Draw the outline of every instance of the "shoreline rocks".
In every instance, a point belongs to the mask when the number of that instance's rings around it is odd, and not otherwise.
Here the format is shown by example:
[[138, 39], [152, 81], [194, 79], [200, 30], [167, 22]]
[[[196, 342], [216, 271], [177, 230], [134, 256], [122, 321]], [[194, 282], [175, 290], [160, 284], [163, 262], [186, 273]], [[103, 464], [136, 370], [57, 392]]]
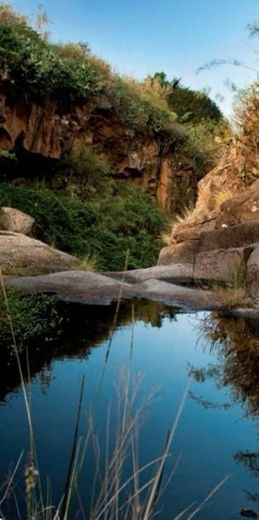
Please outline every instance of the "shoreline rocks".
[[83, 271], [64, 271], [41, 276], [23, 277], [5, 277], [4, 279], [6, 286], [25, 293], [50, 293], [55, 294], [60, 301], [71, 303], [80, 303], [86, 305], [109, 305], [111, 302], [137, 298], [155, 301], [175, 306], [179, 306], [183, 309], [196, 311], [201, 310], [215, 310], [221, 308], [223, 304], [223, 299], [211, 291], [180, 286], [160, 279], [148, 278], [142, 282], [130, 283], [123, 282], [98, 273]]

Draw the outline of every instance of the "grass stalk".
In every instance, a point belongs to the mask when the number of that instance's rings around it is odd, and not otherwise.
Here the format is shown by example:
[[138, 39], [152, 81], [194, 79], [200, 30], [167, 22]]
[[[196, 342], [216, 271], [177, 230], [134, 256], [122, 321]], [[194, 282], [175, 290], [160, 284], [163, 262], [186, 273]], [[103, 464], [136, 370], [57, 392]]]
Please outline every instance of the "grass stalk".
[[209, 501], [214, 495], [222, 486], [228, 479], [231, 476], [229, 475], [228, 475], [222, 479], [211, 491], [204, 500], [204, 501], [200, 503], [198, 507], [188, 516], [187, 520], [190, 520], [199, 512], [206, 506]]
[[67, 520], [72, 492], [73, 482], [73, 476], [75, 472], [75, 468], [76, 456], [78, 445], [78, 438], [79, 426], [81, 415], [83, 397], [85, 382], [85, 376], [83, 376], [81, 382], [80, 392], [79, 399], [78, 408], [75, 427], [74, 434], [72, 449], [71, 454], [67, 476], [65, 487], [64, 498], [62, 505], [61, 514], [62, 520]]
[[22, 451], [20, 455], [13, 471], [10, 478], [8, 480], [6, 488], [2, 497], [0, 500], [0, 508], [2, 505], [5, 501], [8, 495], [10, 490], [16, 474], [19, 467], [24, 454], [24, 451]]
[[187, 384], [182, 398], [175, 418], [171, 429], [169, 432], [165, 448], [155, 475], [154, 481], [150, 490], [142, 520], [150, 520], [153, 508], [161, 483], [161, 479], [163, 472], [165, 464], [169, 454], [169, 450], [172, 444], [175, 434], [184, 406], [189, 391], [191, 380], [189, 379]]
[[[32, 484], [34, 490], [35, 486], [35, 481], [36, 479], [39, 487], [40, 503], [40, 516], [43, 513], [44, 505], [42, 489], [38, 464], [36, 446], [32, 420], [30, 401], [29, 395], [27, 391], [25, 380], [21, 364], [19, 352], [14, 329], [12, 318], [9, 305], [8, 299], [1, 268], [0, 270], [0, 284], [6, 308], [7, 318], [12, 340], [12, 346], [17, 364], [18, 370], [23, 396], [26, 413], [27, 421], [29, 432], [30, 446], [31, 468], [29, 468], [33, 470], [31, 477], [35, 480]], [[27, 374], [30, 374], [29, 369]]]

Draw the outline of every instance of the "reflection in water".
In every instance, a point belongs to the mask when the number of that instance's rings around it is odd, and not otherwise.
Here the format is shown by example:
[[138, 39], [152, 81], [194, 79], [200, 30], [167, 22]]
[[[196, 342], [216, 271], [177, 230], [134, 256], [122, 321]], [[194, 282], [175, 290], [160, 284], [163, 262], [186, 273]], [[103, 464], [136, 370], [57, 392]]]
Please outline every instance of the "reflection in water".
[[[204, 339], [208, 340], [208, 348], [216, 352], [218, 361], [216, 365], [210, 365], [205, 368], [199, 368], [191, 367], [190, 372], [191, 376], [199, 383], [205, 382], [208, 379], [213, 379], [218, 387], [229, 387], [231, 390], [230, 394], [234, 402], [237, 401], [243, 405], [246, 415], [250, 416], [257, 421], [259, 417], [259, 320], [241, 318], [229, 317], [224, 316], [219, 313], [212, 313], [204, 318], [199, 324]], [[237, 462], [242, 463], [245, 468], [256, 477], [259, 477], [259, 452], [240, 451], [233, 454], [233, 459]], [[206, 408], [226, 408], [232, 405], [227, 403], [217, 404], [211, 403], [205, 399], [192, 394], [191, 398]], [[259, 502], [259, 493], [253, 493], [246, 491], [247, 499], [253, 502]]]
[[231, 390], [231, 395], [234, 401], [237, 401], [244, 405], [246, 413], [258, 419], [259, 409], [259, 320], [250, 320], [243, 318], [228, 317], [224, 316], [219, 313], [212, 313], [204, 318], [199, 324], [203, 336], [208, 342], [209, 348], [217, 352], [218, 364], [204, 368], [191, 367], [191, 375], [198, 382], [202, 382], [209, 378], [213, 378], [219, 387], [224, 387], [228, 386]]
[[259, 474], [259, 452], [255, 453], [249, 452], [248, 451], [244, 452], [240, 451], [235, 454], [234, 459], [239, 462], [242, 462], [245, 466], [247, 468], [256, 476], [258, 476]]
[[44, 363], [39, 373], [39, 380], [40, 388], [42, 393], [46, 393], [47, 390], [53, 378], [52, 375], [52, 369], [51, 364]]
[[[115, 304], [107, 306], [61, 305], [58, 310], [62, 318], [60, 327], [53, 339], [44, 338], [39, 342], [30, 344], [20, 357], [25, 379], [29, 380], [34, 374], [39, 373], [41, 390], [45, 392], [51, 380], [51, 362], [56, 359], [86, 358], [91, 354], [91, 349], [109, 338], [116, 329], [136, 321], [141, 321], [155, 327], [161, 327], [164, 316], [173, 320], [178, 309], [151, 302], [136, 300], [136, 301], [121, 303], [118, 315], [115, 323], [116, 308]], [[6, 361], [6, 348], [3, 344], [3, 360], [0, 353], [0, 402], [4, 400], [6, 395], [20, 385], [20, 378], [15, 357], [11, 356]], [[26, 379], [28, 371], [28, 358], [29, 360], [29, 375]]]

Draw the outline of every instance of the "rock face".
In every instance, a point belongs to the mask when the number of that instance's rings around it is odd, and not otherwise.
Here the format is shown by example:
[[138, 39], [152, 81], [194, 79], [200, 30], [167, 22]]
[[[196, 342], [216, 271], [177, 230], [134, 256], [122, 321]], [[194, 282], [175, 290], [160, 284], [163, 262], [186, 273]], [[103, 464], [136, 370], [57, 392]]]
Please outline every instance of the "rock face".
[[259, 244], [257, 244], [249, 258], [247, 264], [247, 281], [249, 292], [252, 298], [256, 299], [257, 301], [259, 298]]
[[193, 265], [193, 280], [212, 280], [230, 282], [238, 271], [245, 276], [251, 297], [259, 298], [259, 180], [254, 181], [250, 186], [246, 187], [240, 183], [240, 179], [235, 175], [230, 174], [221, 176], [212, 172], [199, 182], [199, 195], [195, 209], [185, 220], [173, 229], [170, 245], [161, 251], [159, 259], [159, 265], [186, 263]]
[[62, 271], [75, 268], [79, 266], [79, 261], [77, 258], [55, 249], [40, 241], [28, 237], [22, 234], [6, 231], [0, 231], [0, 265], [2, 274], [17, 274], [24, 275], [28, 274], [33, 275], [48, 273], [55, 271]]
[[[170, 138], [165, 134], [141, 132], [128, 127], [121, 122], [112, 101], [107, 93], [92, 98], [82, 106], [72, 106], [65, 108], [56, 101], [48, 101], [44, 107], [33, 103], [26, 105], [12, 104], [6, 95], [0, 94], [0, 149], [21, 154], [25, 152], [46, 159], [59, 159], [69, 150], [79, 145], [88, 146], [93, 146], [108, 159], [114, 173], [115, 178], [131, 182], [141, 186], [154, 197], [164, 209], [176, 211], [181, 207], [181, 195], [184, 191], [186, 200], [191, 200], [195, 191], [197, 182], [197, 176], [194, 156], [184, 148], [184, 139], [175, 125], [175, 133], [170, 134]], [[64, 188], [67, 180], [63, 178]]]

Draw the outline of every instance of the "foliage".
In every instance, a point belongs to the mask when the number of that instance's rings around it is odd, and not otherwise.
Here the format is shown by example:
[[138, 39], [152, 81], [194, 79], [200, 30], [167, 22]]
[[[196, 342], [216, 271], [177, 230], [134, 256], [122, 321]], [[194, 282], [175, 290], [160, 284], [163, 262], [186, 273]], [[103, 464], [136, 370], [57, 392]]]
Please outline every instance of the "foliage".
[[[28, 102], [33, 101], [40, 103], [44, 103], [50, 98], [58, 99], [60, 103], [81, 103], [91, 96], [104, 92], [111, 98], [120, 120], [140, 131], [151, 131], [172, 130], [171, 125], [174, 116], [166, 103], [161, 100], [159, 95], [153, 95], [147, 81], [142, 85], [138, 82], [123, 80], [113, 73], [108, 65], [100, 58], [92, 54], [87, 44], [82, 43], [52, 44], [46, 39], [46, 33], [41, 34], [42, 20], [45, 24], [45, 13], [40, 14], [38, 23], [40, 30], [40, 34], [30, 27], [26, 18], [18, 15], [9, 7], [5, 4], [0, 4], [0, 82], [8, 93], [9, 98]], [[1, 5], [3, 13], [1, 17]]]
[[172, 113], [168, 107], [162, 107], [161, 103], [157, 103], [152, 96], [148, 96], [137, 87], [137, 83], [127, 81], [117, 77], [113, 82], [110, 88], [110, 95], [116, 110], [118, 116], [122, 123], [139, 131], [158, 132], [167, 131], [173, 134], [174, 132], [174, 128], [175, 114]]
[[104, 80], [112, 79], [113, 75], [114, 75], [108, 63], [107, 63], [101, 58], [95, 55], [91, 52], [90, 48], [87, 43], [83, 42], [69, 42], [65, 43], [60, 43], [54, 47], [60, 58], [72, 60], [79, 65], [85, 65], [90, 64], [95, 71], [98, 76]]
[[[14, 332], [17, 344], [20, 350], [30, 341], [38, 339], [43, 337], [51, 340], [57, 331], [57, 326], [60, 322], [60, 318], [55, 307], [56, 301], [55, 297], [47, 295], [35, 295], [25, 296], [8, 288], [7, 292], [8, 304]], [[5, 348], [9, 349], [9, 355], [12, 355], [12, 337], [6, 305], [5, 299], [2, 293], [0, 295], [0, 342]]]
[[189, 122], [196, 124], [205, 121], [211, 121], [218, 122], [222, 119], [222, 115], [216, 104], [208, 97], [206, 93], [199, 91], [194, 91], [191, 89], [179, 85], [172, 88], [171, 92], [168, 97], [168, 103], [170, 108], [177, 113], [178, 117], [181, 122]]
[[248, 29], [250, 34], [250, 36], [254, 36], [259, 34], [259, 23], [258, 21], [248, 25]]
[[223, 117], [221, 112], [214, 101], [212, 101], [206, 93], [201, 91], [195, 91], [181, 84], [181, 78], [175, 78], [171, 81], [168, 80], [164, 72], [158, 72], [148, 78], [155, 92], [160, 92], [160, 97], [164, 97], [167, 101], [168, 108], [176, 113], [180, 122], [196, 124], [207, 121], [219, 122]]
[[41, 31], [47, 19], [46, 13], [40, 11], [36, 23], [38, 32], [29, 26], [28, 19], [18, 14], [8, 4], [0, 4], [0, 84], [7, 91], [9, 99], [28, 102], [32, 101], [43, 104], [51, 98], [58, 99], [60, 104], [83, 103], [88, 97], [104, 92], [110, 99], [120, 122], [139, 132], [161, 133], [165, 132], [171, 136], [177, 137], [178, 129], [175, 124], [176, 112], [179, 120], [197, 122], [206, 119], [218, 121], [222, 115], [217, 107], [204, 93], [196, 92], [181, 86], [179, 80], [167, 81], [165, 73], [157, 73], [153, 76], [149, 76], [140, 82], [129, 78], [122, 79], [111, 70], [110, 66], [101, 59], [91, 53], [88, 45], [81, 42], [77, 43], [53, 44], [47, 40], [46, 32]]
[[55, 97], [61, 101], [72, 102], [79, 102], [86, 98], [89, 93], [93, 94], [101, 89], [101, 80], [91, 64], [86, 62], [80, 64], [70, 58], [62, 58], [56, 51], [56, 47], [41, 38], [39, 34], [25, 23], [7, 24], [0, 23], [0, 78], [2, 85], [7, 87], [9, 96], [27, 101], [43, 102], [51, 96]]
[[0, 184], [0, 205], [15, 207], [31, 215], [41, 227], [46, 236], [48, 242], [69, 253], [77, 255], [83, 258], [86, 254], [97, 259], [98, 268], [105, 270], [119, 270], [123, 269], [127, 251], [130, 251], [129, 268], [137, 268], [149, 266], [155, 263], [162, 243], [159, 237], [165, 224], [166, 218], [156, 206], [151, 197], [138, 188], [124, 185], [120, 185], [110, 182], [110, 191], [103, 196], [96, 197], [90, 201], [82, 201], [77, 197], [61, 192], [54, 192], [42, 187], [34, 188], [17, 187], [5, 184]]
[[230, 133], [229, 127], [226, 121], [222, 120], [218, 122], [210, 120], [205, 120], [196, 124], [190, 123], [186, 124], [185, 126], [188, 132], [189, 143], [192, 144], [197, 154], [203, 159], [207, 169], [212, 168], [219, 157], [225, 144], [229, 139]]
[[234, 135], [232, 145], [233, 165], [237, 174], [238, 175], [248, 181], [259, 175], [259, 100], [259, 80], [257, 79], [243, 94], [236, 109], [235, 114], [236, 131]]
[[69, 153], [60, 160], [51, 174], [54, 178], [53, 183], [54, 186], [60, 184], [62, 188], [65, 179], [66, 186], [72, 193], [88, 198], [98, 194], [102, 194], [109, 188], [109, 179], [110, 167], [107, 161], [96, 152], [94, 148], [79, 147]]
[[[201, 331], [211, 344], [215, 345], [215, 351], [219, 361], [216, 366], [217, 370], [214, 374], [205, 372], [203, 381], [207, 377], [216, 377], [216, 382], [219, 387], [225, 387], [230, 386], [233, 399], [243, 404], [247, 413], [252, 415], [258, 417], [259, 403], [259, 343], [257, 329], [251, 325], [250, 320], [229, 316], [225, 316], [219, 313], [212, 313], [205, 318], [202, 322]], [[258, 325], [256, 319], [254, 325]]]
[[161, 82], [159, 78], [155, 77], [148, 76], [141, 81], [135, 79], [128, 76], [124, 78], [124, 79], [129, 87], [138, 95], [143, 99], [150, 102], [160, 108], [167, 110], [169, 109], [167, 101], [167, 96], [170, 91], [170, 86], [165, 85]]
[[0, 3], [0, 25], [3, 26], [11, 26], [20, 24], [23, 25], [27, 24], [27, 20], [26, 16], [20, 15], [15, 12], [11, 5], [10, 5], [6, 3]]

